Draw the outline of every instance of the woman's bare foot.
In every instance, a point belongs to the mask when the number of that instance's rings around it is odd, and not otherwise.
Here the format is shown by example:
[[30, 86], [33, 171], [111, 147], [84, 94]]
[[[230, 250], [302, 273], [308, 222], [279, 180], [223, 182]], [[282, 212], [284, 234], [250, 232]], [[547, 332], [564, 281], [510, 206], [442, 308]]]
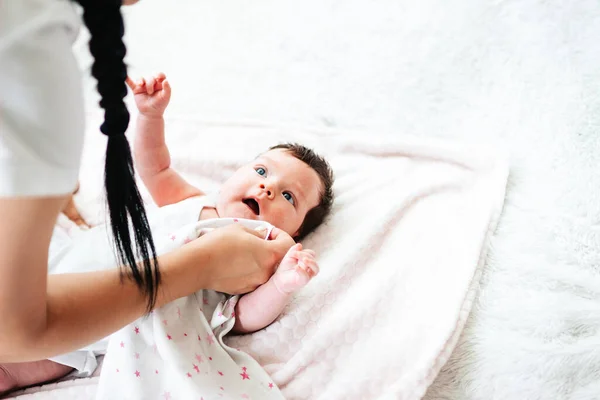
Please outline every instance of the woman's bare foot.
[[6, 364], [0, 364], [0, 395], [5, 394], [11, 391], [30, 386], [45, 383], [63, 377], [73, 370], [73, 368], [47, 360], [33, 362]]

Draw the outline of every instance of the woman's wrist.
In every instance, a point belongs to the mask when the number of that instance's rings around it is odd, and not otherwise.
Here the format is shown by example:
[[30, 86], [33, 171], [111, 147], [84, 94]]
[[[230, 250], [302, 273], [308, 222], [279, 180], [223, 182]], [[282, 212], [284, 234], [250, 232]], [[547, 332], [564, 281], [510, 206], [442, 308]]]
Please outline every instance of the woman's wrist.
[[190, 268], [186, 248], [182, 247], [159, 257], [158, 260], [161, 276], [161, 284], [160, 284], [156, 307], [159, 307], [176, 299], [182, 297], [187, 296], [201, 289], [206, 289], [210, 288], [210, 257], [206, 249], [196, 249], [193, 255], [195, 267]]

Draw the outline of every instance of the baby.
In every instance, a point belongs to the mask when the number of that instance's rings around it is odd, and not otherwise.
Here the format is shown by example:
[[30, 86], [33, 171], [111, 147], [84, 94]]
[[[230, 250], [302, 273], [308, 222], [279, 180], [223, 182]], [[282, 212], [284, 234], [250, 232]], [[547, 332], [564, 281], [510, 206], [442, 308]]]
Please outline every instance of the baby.
[[[268, 222], [289, 234], [297, 241], [301, 240], [319, 226], [330, 212], [333, 200], [333, 174], [328, 162], [310, 149], [298, 144], [283, 144], [274, 146], [254, 160], [238, 169], [220, 188], [216, 203], [213, 207], [204, 205], [199, 213], [199, 220], [215, 218], [241, 218]], [[170, 99], [171, 89], [165, 75], [160, 73], [153, 77], [135, 82], [128, 77], [127, 83], [133, 92], [139, 113], [135, 138], [134, 154], [137, 170], [156, 204], [162, 206], [178, 203], [188, 198], [204, 196], [204, 192], [185, 181], [170, 165], [170, 154], [165, 142], [163, 115]], [[245, 333], [256, 331], [269, 325], [281, 312], [286, 304], [290, 294], [306, 285], [318, 271], [314, 251], [305, 249], [298, 243], [285, 256], [276, 272], [267, 283], [254, 292], [242, 297], [238, 303], [234, 332]], [[258, 302], [270, 305], [269, 312], [255, 314], [246, 309], [246, 305]]]
[[[240, 218], [266, 222], [286, 232], [298, 242], [319, 226], [330, 212], [333, 200], [333, 174], [329, 164], [312, 150], [298, 144], [284, 144], [273, 146], [254, 160], [238, 169], [221, 187], [214, 202], [203, 200], [209, 198], [204, 192], [185, 181], [170, 165], [170, 154], [165, 142], [163, 114], [170, 100], [170, 85], [163, 73], [153, 77], [135, 82], [128, 78], [127, 82], [134, 94], [139, 113], [135, 138], [134, 155], [137, 169], [143, 182], [157, 205], [166, 209], [182, 205], [181, 209], [187, 209], [179, 219], [188, 223], [191, 217], [200, 220], [219, 218]], [[313, 252], [298, 243], [292, 246], [269, 281], [253, 292], [242, 296], [236, 304], [234, 310], [235, 320], [232, 332], [240, 334], [257, 331], [269, 325], [280, 315], [293, 293], [306, 285], [320, 271]], [[90, 373], [74, 363], [64, 361], [57, 356], [58, 363], [48, 360], [31, 363], [0, 365], [0, 393], [58, 378], [69, 372], [74, 367], [84, 374]]]

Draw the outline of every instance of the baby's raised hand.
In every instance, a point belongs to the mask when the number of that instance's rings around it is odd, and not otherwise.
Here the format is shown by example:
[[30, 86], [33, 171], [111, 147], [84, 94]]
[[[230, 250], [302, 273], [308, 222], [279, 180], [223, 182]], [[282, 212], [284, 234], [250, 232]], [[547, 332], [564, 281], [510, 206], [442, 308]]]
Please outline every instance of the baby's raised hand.
[[171, 88], [164, 73], [159, 73], [151, 77], [144, 78], [134, 81], [128, 76], [126, 82], [134, 94], [135, 101], [140, 114], [153, 117], [161, 117], [163, 114], [170, 100]]
[[301, 244], [296, 244], [287, 252], [274, 275], [272, 276], [273, 282], [279, 291], [285, 294], [289, 294], [305, 286], [313, 277], [317, 275], [319, 271], [319, 267], [315, 259], [315, 253], [313, 250], [303, 249]]

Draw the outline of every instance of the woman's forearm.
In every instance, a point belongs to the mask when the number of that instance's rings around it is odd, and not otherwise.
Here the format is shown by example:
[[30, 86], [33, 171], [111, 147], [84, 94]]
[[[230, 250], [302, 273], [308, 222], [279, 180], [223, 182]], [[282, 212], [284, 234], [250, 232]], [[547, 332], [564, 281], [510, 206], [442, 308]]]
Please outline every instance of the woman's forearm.
[[[41, 359], [85, 346], [112, 333], [144, 313], [147, 301], [133, 282], [126, 277], [122, 283], [118, 269], [97, 272], [48, 276], [48, 248], [56, 217], [66, 201], [66, 197], [0, 199], [0, 362], [14, 362]], [[198, 269], [185, 268], [181, 252], [165, 254], [158, 259], [163, 279], [158, 295], [158, 305], [189, 294], [198, 289], [212, 284], [204, 281], [211, 263], [208, 245], [199, 242], [193, 255], [198, 264]]]
[[[147, 298], [140, 293], [138, 286], [125, 276], [122, 281], [119, 270], [48, 276], [48, 249], [56, 217], [66, 202], [66, 196], [41, 198], [0, 198], [0, 363], [39, 360], [83, 347], [114, 332], [142, 315], [146, 311]], [[292, 239], [281, 232], [272, 235], [272, 240], [266, 242], [260, 233], [236, 223], [209, 233], [176, 250], [158, 257], [162, 280], [158, 293], [156, 307], [204, 288], [234, 294], [247, 293], [268, 280], [277, 264], [293, 243]]]
[[[119, 270], [112, 270], [83, 273], [48, 275], [47, 294], [46, 323], [39, 328], [28, 332], [5, 332], [4, 337], [13, 338], [0, 344], [0, 362], [16, 362], [37, 360], [76, 350], [111, 334], [144, 314], [148, 299], [143, 296], [134, 282], [126, 278], [121, 282]], [[197, 281], [181, 276], [185, 271], [180, 271], [172, 264], [170, 254], [158, 258], [163, 278], [157, 301], [157, 307], [193, 292], [201, 284]], [[203, 265], [202, 259], [198, 259], [199, 266]]]

